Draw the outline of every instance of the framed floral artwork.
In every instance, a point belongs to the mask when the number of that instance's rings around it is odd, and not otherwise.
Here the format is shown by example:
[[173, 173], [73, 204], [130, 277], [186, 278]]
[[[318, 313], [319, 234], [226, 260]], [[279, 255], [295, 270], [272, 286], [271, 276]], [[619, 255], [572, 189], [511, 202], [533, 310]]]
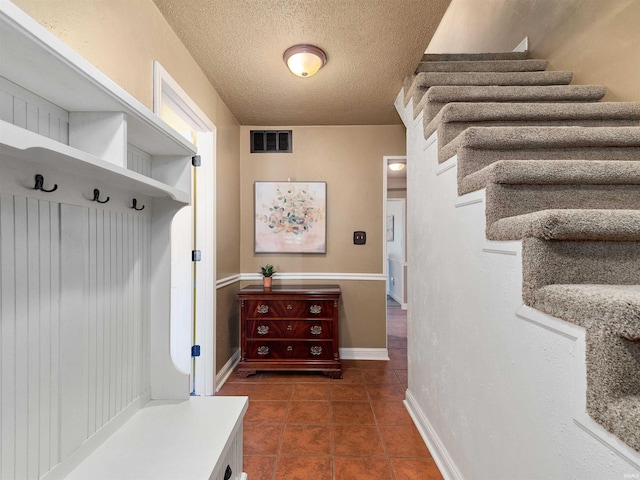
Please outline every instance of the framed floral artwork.
[[255, 208], [254, 231], [254, 253], [308, 253], [321, 254], [326, 253], [326, 182], [265, 182], [259, 181], [254, 183], [254, 204]]

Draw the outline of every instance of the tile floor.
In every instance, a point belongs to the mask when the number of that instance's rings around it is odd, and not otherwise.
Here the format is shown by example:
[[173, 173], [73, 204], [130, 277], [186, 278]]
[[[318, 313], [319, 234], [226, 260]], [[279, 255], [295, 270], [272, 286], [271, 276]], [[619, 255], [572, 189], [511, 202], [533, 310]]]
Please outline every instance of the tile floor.
[[259, 373], [246, 379], [239, 379], [232, 375], [217, 395], [249, 395], [249, 407], [244, 420], [244, 469], [250, 480], [438, 480], [442, 477], [402, 402], [407, 385], [406, 312], [396, 303], [389, 299], [388, 318], [388, 344], [390, 361], [343, 360], [343, 380], [334, 380], [319, 374], [283, 373]]

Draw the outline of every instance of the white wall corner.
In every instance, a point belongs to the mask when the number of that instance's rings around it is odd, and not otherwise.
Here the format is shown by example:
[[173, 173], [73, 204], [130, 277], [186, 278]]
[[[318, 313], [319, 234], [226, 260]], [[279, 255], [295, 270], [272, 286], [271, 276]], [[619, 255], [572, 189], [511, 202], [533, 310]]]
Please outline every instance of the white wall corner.
[[231, 357], [216, 375], [216, 379], [215, 383], [216, 387], [216, 393], [220, 390], [224, 384], [228, 379], [239, 362], [240, 356], [240, 349], [236, 349]]

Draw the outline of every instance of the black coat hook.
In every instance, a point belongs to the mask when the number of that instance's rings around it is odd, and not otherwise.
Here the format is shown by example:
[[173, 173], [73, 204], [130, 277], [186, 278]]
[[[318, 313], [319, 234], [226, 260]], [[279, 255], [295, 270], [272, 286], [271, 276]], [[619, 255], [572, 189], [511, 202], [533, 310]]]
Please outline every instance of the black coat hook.
[[133, 205], [131, 208], [133, 208], [135, 210], [140, 211], [144, 209], [145, 208], [144, 204], [141, 208], [137, 208], [137, 199], [134, 198], [132, 201]]
[[110, 199], [109, 195], [105, 200], [102, 201], [100, 199], [99, 201], [100, 193], [99, 189], [95, 188], [93, 192], [94, 193], [93, 200], [94, 201], [102, 204], [107, 203]]
[[43, 175], [37, 174], [35, 176], [35, 184], [34, 189], [49, 193], [57, 190], [58, 186], [57, 183], [56, 185], [55, 183], [53, 188], [48, 190], [43, 187], [44, 179]]

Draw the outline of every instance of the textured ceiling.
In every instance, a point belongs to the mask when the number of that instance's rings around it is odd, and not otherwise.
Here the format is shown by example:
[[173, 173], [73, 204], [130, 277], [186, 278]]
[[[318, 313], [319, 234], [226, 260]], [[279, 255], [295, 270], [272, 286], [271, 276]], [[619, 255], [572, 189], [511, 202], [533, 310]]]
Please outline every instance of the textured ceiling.
[[[451, 0], [154, 0], [155, 4], [203, 70], [222, 99], [242, 125], [284, 126], [295, 125], [401, 124], [393, 104], [405, 77], [414, 71]], [[314, 77], [302, 79], [290, 73], [282, 59], [283, 52], [289, 47], [300, 42], [319, 46], [327, 53], [328, 63]]]

